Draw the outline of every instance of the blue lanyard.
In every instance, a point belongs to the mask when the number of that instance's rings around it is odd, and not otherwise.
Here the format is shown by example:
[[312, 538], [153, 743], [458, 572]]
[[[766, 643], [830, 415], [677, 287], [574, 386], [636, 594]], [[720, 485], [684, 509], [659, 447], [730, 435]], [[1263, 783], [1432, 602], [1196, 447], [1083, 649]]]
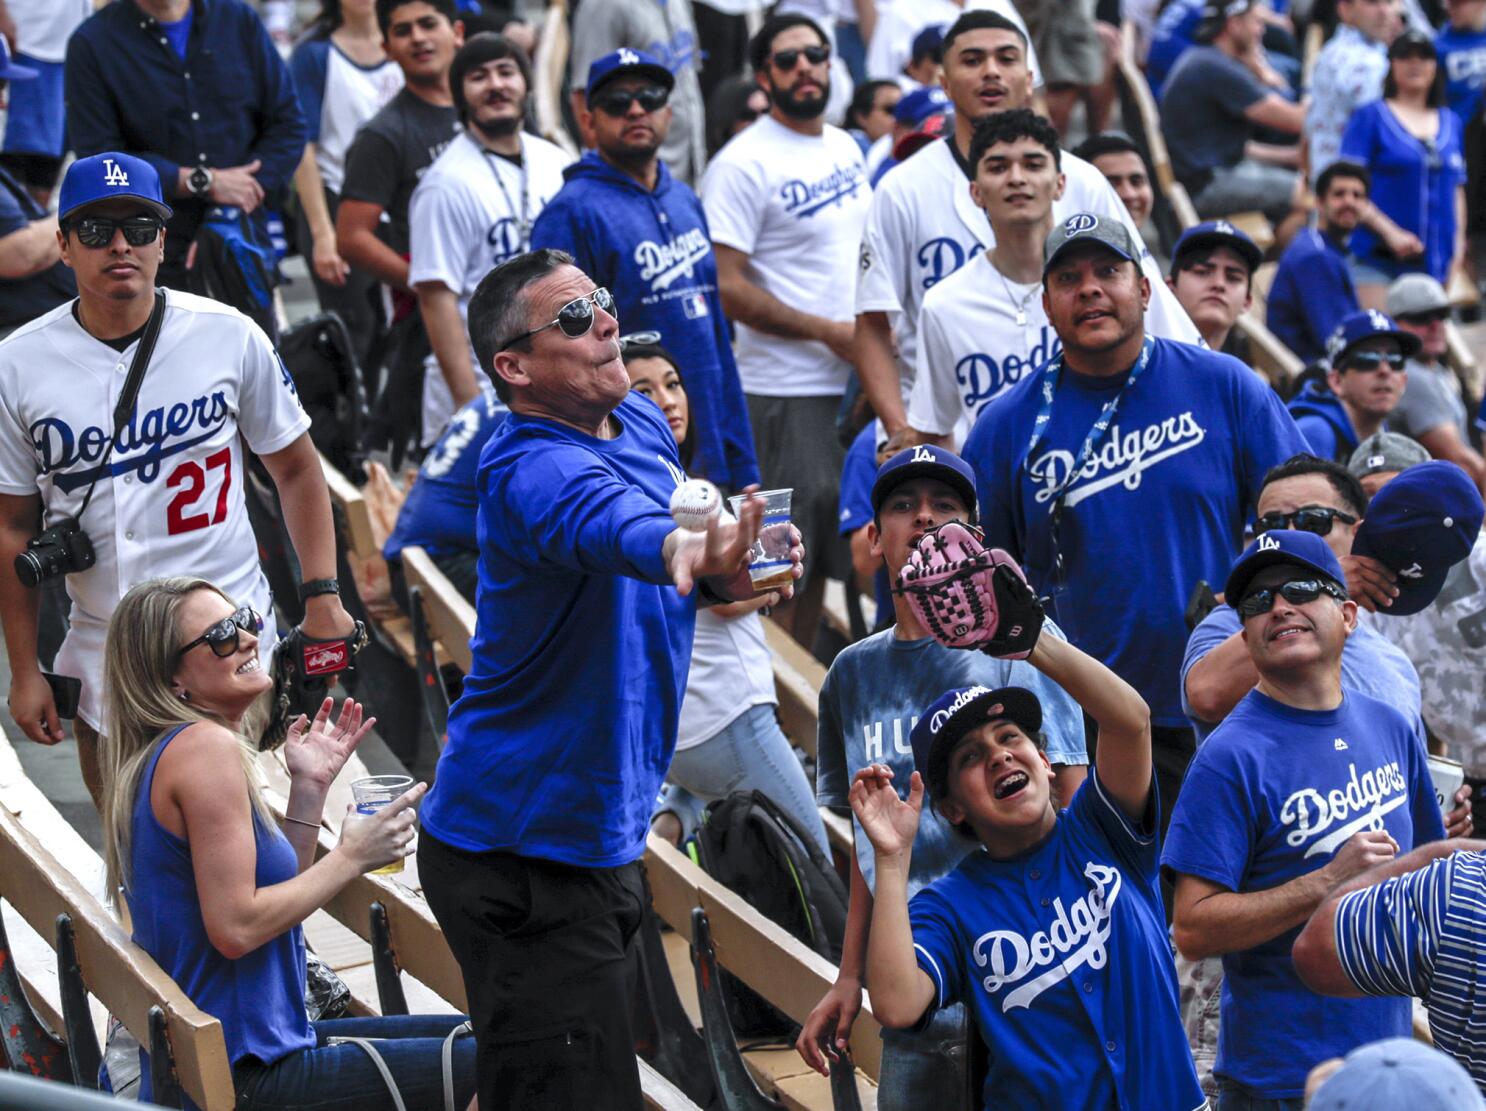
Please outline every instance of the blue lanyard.
[[[1049, 498], [1054, 504], [1053, 515], [1055, 519], [1061, 515], [1063, 497], [1101, 444], [1125, 395], [1133, 388], [1146, 367], [1153, 349], [1153, 339], [1147, 335], [1143, 343], [1141, 355], [1135, 364], [1119, 393], [1105, 404], [1085, 438], [1077, 458], [1064, 481], [1053, 490]], [[1034, 426], [1023, 467], [1030, 468], [1038, 447], [1045, 436], [1052, 412], [1056, 389], [1063, 364], [1062, 354], [1044, 368], [1041, 385], [1042, 403], [1034, 422]]]

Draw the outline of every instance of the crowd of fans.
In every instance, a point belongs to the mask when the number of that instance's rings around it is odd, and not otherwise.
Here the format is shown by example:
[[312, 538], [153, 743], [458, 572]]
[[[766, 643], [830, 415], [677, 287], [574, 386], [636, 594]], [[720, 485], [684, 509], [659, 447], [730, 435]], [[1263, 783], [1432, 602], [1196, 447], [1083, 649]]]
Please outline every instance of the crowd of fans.
[[[760, 790], [826, 853], [822, 808], [855, 816], [847, 924], [837, 980], [798, 1033], [799, 1054], [821, 1072], [846, 1045], [866, 988], [885, 1028], [878, 1106], [959, 1106], [971, 1023], [992, 1050], [983, 1105], [1275, 1108], [1341, 1106], [1402, 1068], [1451, 1092], [1460, 1072], [1397, 1047], [1420, 996], [1440, 1047], [1486, 1087], [1468, 1006], [1479, 978], [1480, 843], [1460, 841], [1486, 813], [1486, 555], [1481, 402], [1459, 339], [1486, 237], [1486, 0], [1341, 0], [1303, 12], [1260, 0], [782, 0], [578, 0], [555, 52], [534, 6], [462, 0], [323, 0], [313, 12], [236, 0], [0, 0], [0, 511], [0, 601], [16, 723], [42, 744], [62, 738], [55, 670], [83, 680], [73, 729], [140, 939], [206, 1008], [222, 1008], [244, 1107], [333, 1088], [346, 1107], [377, 1106], [353, 1053], [311, 1064], [340, 1035], [385, 1037], [403, 1095], [437, 1089], [448, 1022], [339, 1030], [304, 1015], [301, 920], [355, 874], [410, 851], [411, 794], [317, 865], [304, 832], [277, 839], [258, 793], [201, 790], [237, 773], [270, 662], [275, 616], [241, 490], [250, 447], [275, 484], [298, 562], [306, 631], [343, 637], [326, 500], [291, 374], [275, 356], [282, 258], [301, 256], [319, 308], [341, 318], [374, 397], [368, 448], [416, 462], [384, 551], [395, 604], [407, 606], [400, 553], [416, 544], [477, 608], [474, 660], [422, 818], [428, 898], [465, 972], [476, 1042], [451, 1058], [461, 1101], [538, 1106], [634, 1102], [626, 971], [642, 893], [633, 869], [649, 831], [684, 845], [717, 799]], [[1031, 584], [1010, 606], [1031, 634], [1001, 658], [940, 644], [895, 582], [924, 533], [955, 520], [976, 526]], [[667, 491], [691, 476], [731, 492], [789, 487], [797, 545], [791, 584], [754, 594], [735, 574], [760, 519], [753, 500], [705, 539], [672, 532]], [[326, 788], [368, 726], [351, 705], [290, 729], [291, 826], [317, 827]], [[98, 550], [67, 575], [72, 621], [53, 666], [40, 593], [9, 570], [41, 527], [81, 519]], [[766, 620], [827, 662], [812, 769], [780, 726]], [[1115, 124], [1122, 24], [1156, 99], [1169, 166]], [[160, 332], [138, 424], [106, 430], [132, 358]], [[847, 645], [825, 617], [828, 581], [870, 599], [866, 635]], [[1245, 364], [1259, 335], [1305, 369], [1280, 381]], [[270, 985], [274, 1004], [255, 1017], [222, 978]], [[161, 906], [195, 903], [195, 930], [166, 924]], [[1431, 776], [1452, 766], [1462, 787], [1442, 795]]]

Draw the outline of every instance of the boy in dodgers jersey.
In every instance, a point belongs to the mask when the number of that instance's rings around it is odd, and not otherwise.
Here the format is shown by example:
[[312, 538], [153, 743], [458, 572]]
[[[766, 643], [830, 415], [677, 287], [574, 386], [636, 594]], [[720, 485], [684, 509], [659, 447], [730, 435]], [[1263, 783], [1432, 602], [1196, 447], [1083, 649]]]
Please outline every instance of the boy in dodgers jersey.
[[[865, 392], [890, 435], [896, 437], [907, 427], [905, 407], [916, 372], [920, 309], [925, 292], [995, 243], [985, 217], [969, 194], [974, 172], [966, 160], [975, 123], [988, 114], [1031, 105], [1032, 89], [1025, 35], [1012, 22], [993, 12], [971, 10], [956, 20], [944, 36], [942, 82], [955, 107], [954, 132], [942, 142], [932, 143], [884, 178], [873, 195], [862, 245], [856, 299], [858, 369]], [[1140, 233], [1108, 181], [1090, 163], [1066, 153], [1061, 163], [1067, 186], [1052, 210], [1055, 222], [1083, 210], [1126, 223], [1137, 244]], [[1154, 333], [1196, 344], [1200, 336], [1165, 283], [1154, 258], [1141, 246], [1141, 264], [1152, 285], [1151, 325]]]
[[[897, 625], [846, 648], [835, 659], [822, 686], [819, 717], [817, 797], [822, 806], [846, 807], [852, 777], [861, 769], [886, 764], [906, 779], [914, 764], [909, 739], [921, 709], [948, 686], [1019, 684], [1035, 691], [1047, 708], [1049, 747], [1061, 796], [1071, 798], [1081, 782], [1086, 761], [1081, 714], [1069, 696], [1026, 663], [944, 648], [930, 637], [903, 595], [891, 595]], [[871, 492], [872, 521], [866, 526], [873, 553], [893, 577], [906, 561], [913, 541], [927, 529], [955, 519], [974, 522], [973, 474], [963, 460], [946, 449], [925, 445], [903, 450], [879, 468]], [[946, 1059], [945, 1049], [961, 1045], [964, 1015], [959, 1009], [939, 1015], [927, 1030], [885, 1032], [877, 1101], [881, 1109], [953, 1105], [963, 1093], [962, 1069]], [[821, 1042], [843, 1048], [860, 1005], [875, 878], [872, 848], [861, 828], [856, 827], [846, 943], [836, 984], [808, 1018], [796, 1045], [807, 1063], [824, 1072]], [[948, 873], [975, 844], [931, 815], [920, 825], [910, 886], [915, 891]]]
[[[1051, 1107], [1178, 1111], [1207, 1107], [1186, 1044], [1158, 880], [1160, 799], [1153, 775], [1149, 711], [1135, 690], [1098, 662], [1057, 637], [1039, 636], [1026, 662], [1071, 695], [1099, 725], [1096, 767], [1065, 809], [1057, 810], [1038, 697], [1022, 687], [952, 689], [924, 710], [911, 736], [915, 765], [905, 800], [898, 797], [892, 769], [880, 764], [860, 770], [851, 789], [851, 807], [874, 847], [877, 880], [868, 963], [874, 1013], [887, 1027], [915, 1026], [936, 1009], [958, 1001], [971, 1008], [992, 1060], [981, 1098], [983, 1107]], [[908, 881], [926, 786], [935, 812], [982, 844], [948, 874], [909, 900]], [[1040, 606], [1029, 598], [1017, 620], [1041, 621]]]
[[1223, 955], [1224, 981], [1216, 1074], [1221, 1094], [1219, 1106], [1299, 1107], [1309, 1065], [1378, 1039], [1410, 1033], [1408, 999], [1337, 1000], [1313, 994], [1298, 979], [1290, 951], [1300, 928], [1335, 885], [1395, 855], [1446, 835], [1426, 762], [1424, 740], [1399, 710], [1341, 685], [1341, 648], [1357, 624], [1357, 604], [1346, 597], [1344, 571], [1323, 537], [1291, 529], [1259, 535], [1234, 566], [1223, 591], [1244, 621], [1244, 640], [1261, 679], [1213, 732], [1193, 761], [1174, 814], [1162, 864], [1175, 875], [1174, 940], [1188, 959]]

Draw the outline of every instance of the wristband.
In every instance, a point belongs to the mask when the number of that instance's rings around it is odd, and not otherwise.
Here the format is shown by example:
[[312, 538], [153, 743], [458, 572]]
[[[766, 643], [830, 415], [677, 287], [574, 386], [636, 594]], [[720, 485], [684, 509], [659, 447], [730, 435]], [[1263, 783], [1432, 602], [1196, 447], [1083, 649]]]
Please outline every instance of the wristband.
[[328, 594], [340, 595], [340, 584], [336, 578], [323, 578], [301, 583], [298, 588], [298, 595], [301, 603], [305, 602], [311, 597]]

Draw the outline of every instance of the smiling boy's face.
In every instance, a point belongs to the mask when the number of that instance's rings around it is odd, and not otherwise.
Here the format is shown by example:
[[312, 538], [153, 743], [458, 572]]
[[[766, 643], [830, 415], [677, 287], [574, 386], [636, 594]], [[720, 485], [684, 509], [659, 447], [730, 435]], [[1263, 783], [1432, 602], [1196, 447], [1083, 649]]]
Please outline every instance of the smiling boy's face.
[[1052, 768], [1046, 756], [1020, 726], [1005, 718], [990, 721], [969, 731], [957, 742], [949, 757], [947, 796], [936, 805], [953, 826], [967, 822], [979, 829], [1017, 833], [1040, 826], [1047, 818], [1052, 796]]

